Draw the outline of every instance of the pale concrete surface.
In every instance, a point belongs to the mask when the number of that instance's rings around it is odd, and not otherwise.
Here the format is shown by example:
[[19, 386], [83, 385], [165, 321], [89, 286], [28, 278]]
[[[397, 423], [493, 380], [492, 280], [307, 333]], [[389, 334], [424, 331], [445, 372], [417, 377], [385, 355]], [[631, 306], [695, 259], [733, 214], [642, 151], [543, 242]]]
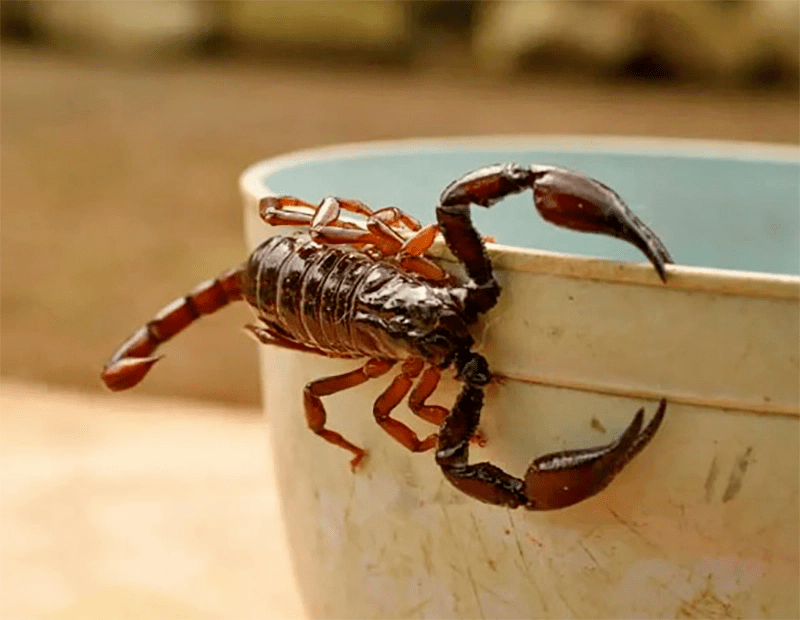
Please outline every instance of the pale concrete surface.
[[86, 395], [6, 380], [0, 386], [2, 503], [0, 543], [0, 616], [3, 620], [48, 619], [252, 619], [304, 617], [280, 517], [272, 460], [262, 418], [253, 410], [231, 409], [184, 401], [113, 395]]

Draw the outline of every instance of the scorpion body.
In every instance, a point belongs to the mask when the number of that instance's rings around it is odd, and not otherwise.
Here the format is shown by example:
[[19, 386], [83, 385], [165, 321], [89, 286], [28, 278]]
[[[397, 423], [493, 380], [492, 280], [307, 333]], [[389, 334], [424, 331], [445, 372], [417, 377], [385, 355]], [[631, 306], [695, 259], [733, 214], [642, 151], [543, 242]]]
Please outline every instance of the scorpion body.
[[[554, 167], [499, 164], [471, 172], [450, 184], [440, 196], [436, 224], [424, 227], [394, 206], [374, 211], [359, 201], [328, 197], [316, 206], [293, 197], [265, 197], [260, 204], [260, 215], [270, 225], [308, 226], [307, 234], [271, 237], [262, 243], [242, 265], [204, 283], [166, 307], [122, 344], [106, 365], [101, 376], [108, 387], [116, 391], [136, 386], [159, 358], [155, 350], [199, 317], [242, 299], [255, 310], [259, 322], [245, 327], [261, 343], [332, 357], [368, 359], [363, 366], [350, 372], [309, 382], [303, 391], [304, 408], [309, 428], [324, 439], [352, 453], [351, 466], [355, 471], [367, 453], [327, 426], [322, 398], [387, 373], [399, 362], [401, 370], [373, 405], [375, 421], [392, 437], [413, 453], [436, 449], [436, 460], [448, 481], [465, 493], [490, 504], [539, 510], [567, 507], [600, 492], [652, 438], [663, 420], [666, 404], [663, 398], [652, 420], [643, 429], [643, 408], [621, 436], [609, 445], [550, 454], [534, 459], [523, 478], [517, 478], [489, 463], [469, 464], [469, 446], [476, 438], [485, 388], [492, 378], [487, 360], [476, 351], [468, 327], [495, 305], [501, 291], [480, 236], [471, 223], [470, 204], [488, 207], [509, 194], [532, 189], [536, 208], [546, 220], [573, 229], [615, 236], [640, 247], [665, 282], [665, 265], [673, 261], [658, 236], [636, 217], [614, 191], [599, 182], [572, 171]], [[423, 255], [439, 232], [468, 275], [461, 283]], [[463, 386], [452, 409], [425, 403], [438, 385], [442, 370], [452, 367]], [[410, 411], [438, 427], [438, 432], [423, 438], [390, 414], [407, 395]], [[364, 226], [339, 218], [342, 209], [366, 217]]]
[[420, 357], [435, 365], [450, 364], [453, 352], [473, 345], [464, 316], [465, 290], [427, 281], [389, 261], [374, 258], [349, 248], [320, 244], [303, 235], [272, 237], [260, 245], [250, 257], [243, 275], [245, 300], [259, 312], [264, 329], [282, 338], [332, 356], [345, 357], [373, 357], [398, 360]]

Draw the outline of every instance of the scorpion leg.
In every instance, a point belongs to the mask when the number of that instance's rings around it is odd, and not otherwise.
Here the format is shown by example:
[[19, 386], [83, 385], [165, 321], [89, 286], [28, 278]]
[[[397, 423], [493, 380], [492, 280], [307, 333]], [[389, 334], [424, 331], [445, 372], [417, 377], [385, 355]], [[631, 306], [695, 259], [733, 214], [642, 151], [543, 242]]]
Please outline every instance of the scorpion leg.
[[244, 328], [247, 334], [254, 338], [258, 342], [270, 346], [276, 346], [292, 350], [321, 355], [330, 358], [352, 358], [352, 355], [323, 350], [296, 342], [269, 328], [266, 324], [260, 325], [246, 324]]
[[[357, 224], [350, 222], [340, 221], [336, 218], [328, 223], [324, 219], [329, 211], [329, 205], [324, 201], [319, 205], [313, 205], [298, 198], [289, 196], [276, 197], [269, 196], [261, 199], [259, 206], [259, 215], [265, 223], [275, 226], [285, 225], [302, 226], [316, 226], [327, 225], [350, 229], [359, 228]], [[297, 206], [306, 208], [312, 211], [311, 213], [289, 209], [286, 207], [297, 207]], [[323, 225], [313, 220], [319, 220], [323, 218]]]
[[400, 266], [409, 271], [419, 274], [424, 278], [433, 281], [444, 281], [450, 278], [449, 274], [435, 263], [422, 255], [431, 246], [439, 229], [438, 225], [430, 225], [415, 231], [415, 234], [405, 240], [389, 225], [382, 220], [373, 216], [368, 219], [367, 224], [368, 230], [375, 235], [376, 245], [384, 256], [394, 258]]
[[642, 430], [643, 410], [639, 411], [626, 431], [614, 442], [605, 446], [547, 454], [534, 460], [528, 469], [524, 479], [515, 478], [491, 463], [468, 464], [470, 438], [477, 427], [483, 403], [483, 388], [490, 380], [488, 365], [482, 356], [470, 352], [458, 360], [459, 376], [465, 383], [453, 409], [440, 429], [436, 459], [447, 479], [459, 490], [483, 502], [514, 508], [522, 506], [531, 510], [549, 510], [570, 506], [596, 494], [608, 485], [622, 468], [647, 445], [657, 430], [664, 416], [666, 401], [662, 399], [655, 415], [649, 424]]
[[421, 359], [411, 359], [403, 362], [401, 374], [396, 377], [385, 391], [375, 401], [373, 411], [377, 423], [391, 436], [411, 452], [423, 452], [436, 447], [437, 436], [435, 432], [421, 441], [415, 432], [405, 424], [391, 417], [391, 412], [402, 400], [411, 389], [412, 383], [422, 370], [424, 363]]
[[[339, 199], [331, 198], [326, 198], [321, 204], [311, 223], [311, 231], [312, 237], [331, 243], [368, 243], [377, 247], [383, 256], [392, 256], [398, 254], [404, 246], [404, 238], [391, 226], [400, 223], [412, 225], [419, 229], [419, 223], [404, 214], [394, 207], [385, 208], [371, 214], [366, 221], [366, 231], [362, 229], [355, 231], [350, 230], [344, 231], [335, 227], [339, 220]], [[333, 205], [329, 208], [325, 208], [326, 204]]]
[[217, 278], [202, 283], [185, 296], [169, 304], [160, 311], [145, 325], [124, 342], [105, 365], [100, 377], [109, 389], [116, 391], [128, 389], [139, 383], [151, 368], [162, 357], [152, 355], [159, 345], [170, 339], [187, 327], [202, 315], [213, 313], [228, 304], [242, 298], [240, 281], [244, 266], [239, 266], [224, 273]]
[[[408, 405], [412, 412], [421, 418], [439, 427], [443, 424], [449, 411], [442, 406], [426, 404], [426, 400], [437, 389], [441, 374], [441, 370], [436, 366], [429, 366], [424, 372], [409, 396]], [[482, 447], [486, 445], [487, 441], [480, 428], [477, 428], [471, 439], [472, 443]]]
[[448, 413], [447, 409], [443, 407], [435, 405], [429, 405], [424, 402], [428, 399], [438, 386], [441, 374], [441, 370], [435, 366], [429, 366], [422, 374], [418, 382], [412, 391], [409, 397], [408, 404], [412, 412], [424, 420], [438, 426], [442, 425]]
[[[555, 224], [579, 231], [599, 233], [623, 239], [638, 247], [652, 263], [662, 280], [666, 281], [665, 265], [673, 262], [668, 251], [653, 231], [637, 217], [615, 192], [600, 182], [570, 170], [549, 166], [537, 166], [524, 167], [514, 164], [497, 164], [468, 173], [447, 186], [442, 193], [437, 211], [437, 218], [448, 246], [456, 257], [464, 264], [471, 279], [480, 287], [492, 288], [492, 269], [481, 240], [470, 219], [469, 204], [488, 207], [504, 197], [529, 189], [533, 192], [535, 205], [542, 217]], [[492, 304], [490, 295], [483, 305]]]
[[329, 196], [323, 199], [318, 207], [316, 207], [312, 227], [334, 224], [339, 221], [341, 209], [367, 216], [368, 222], [379, 220], [390, 226], [402, 225], [411, 230], [417, 231], [422, 227], [416, 219], [396, 207], [384, 207], [375, 211], [371, 210], [366, 204], [356, 200]]
[[[385, 207], [373, 212], [369, 207], [360, 201], [327, 196], [316, 206], [297, 198], [289, 196], [269, 197], [261, 199], [259, 209], [262, 220], [271, 225], [285, 225], [308, 226], [312, 236], [316, 241], [329, 244], [347, 244], [356, 246], [371, 245], [377, 248], [384, 257], [395, 257], [402, 267], [432, 281], [443, 281], [449, 278], [448, 273], [422, 255], [434, 241], [439, 226], [433, 225], [423, 228], [415, 218], [395, 207]], [[342, 209], [367, 216], [366, 230], [354, 223], [340, 220], [339, 216]], [[416, 233], [406, 240], [394, 230], [401, 225]], [[307, 213], [284, 208], [298, 206], [311, 209], [314, 213]]]
[[[388, 207], [372, 212], [363, 203], [331, 197], [325, 198], [312, 214], [281, 209], [285, 206], [313, 206], [291, 197], [268, 197], [261, 200], [261, 217], [270, 225], [305, 225], [310, 227], [310, 233], [316, 241], [329, 244], [370, 245], [376, 247], [383, 257], [395, 257], [402, 267], [432, 281], [443, 281], [449, 278], [448, 273], [422, 255], [434, 241], [439, 226], [433, 225], [422, 228], [414, 218], [395, 207]], [[339, 220], [340, 208], [368, 215], [365, 230], [352, 223]], [[416, 233], [406, 240], [398, 234], [392, 226], [402, 225]]]
[[304, 389], [304, 405], [307, 422], [310, 429], [325, 440], [333, 444], [352, 452], [354, 456], [350, 463], [354, 471], [366, 455], [366, 451], [350, 442], [338, 432], [325, 428], [326, 418], [326, 412], [320, 397], [327, 396], [360, 385], [368, 380], [382, 375], [389, 371], [395, 362], [387, 360], [370, 359], [364, 366], [356, 370], [339, 375], [318, 379], [307, 384]]
[[[359, 226], [351, 222], [344, 222], [339, 219], [341, 210], [345, 210], [366, 216], [371, 220], [379, 220], [390, 226], [402, 225], [411, 230], [416, 231], [420, 229], [421, 225], [415, 218], [395, 207], [386, 207], [374, 211], [361, 201], [330, 196], [323, 199], [317, 206], [292, 196], [269, 196], [261, 199], [259, 206], [259, 213], [264, 220], [273, 225], [308, 225], [315, 229], [324, 226], [332, 226], [350, 228]], [[299, 207], [311, 210], [312, 214], [292, 210], [285, 207]]]
[[[292, 197], [268, 197], [261, 200], [260, 215], [266, 223], [275, 226], [285, 225], [308, 226], [312, 237], [317, 242], [329, 244], [347, 244], [356, 246], [373, 245], [384, 255], [395, 253], [402, 244], [402, 238], [393, 234], [381, 234], [382, 230], [377, 231], [365, 230], [356, 224], [338, 219], [338, 205], [334, 218], [328, 208], [327, 199], [323, 201], [314, 214], [284, 209], [283, 206], [295, 206], [302, 202]], [[302, 206], [314, 207], [306, 203]]]
[[419, 230], [411, 237], [404, 241], [397, 254], [397, 260], [401, 267], [419, 274], [430, 281], [444, 281], [449, 278], [449, 274], [435, 263], [422, 255], [428, 250], [433, 243], [440, 227], [434, 223]]
[[[260, 201], [259, 210], [262, 220], [271, 225], [292, 225], [309, 226], [311, 237], [316, 241], [329, 244], [374, 245], [384, 256], [396, 254], [403, 244], [403, 239], [383, 220], [394, 221], [399, 217], [397, 209], [389, 208], [381, 216], [377, 216], [365, 205], [359, 201], [327, 197], [316, 207], [295, 197], [286, 196], [282, 197], [265, 197]], [[347, 210], [369, 216], [366, 230], [355, 223], [339, 220], [341, 208]], [[300, 206], [313, 209], [313, 213], [308, 213], [286, 209], [286, 207]]]
[[374, 212], [370, 217], [373, 219], [379, 219], [389, 225], [394, 226], [401, 224], [409, 230], [418, 231], [422, 228], [418, 220], [407, 213], [396, 207], [384, 207]]

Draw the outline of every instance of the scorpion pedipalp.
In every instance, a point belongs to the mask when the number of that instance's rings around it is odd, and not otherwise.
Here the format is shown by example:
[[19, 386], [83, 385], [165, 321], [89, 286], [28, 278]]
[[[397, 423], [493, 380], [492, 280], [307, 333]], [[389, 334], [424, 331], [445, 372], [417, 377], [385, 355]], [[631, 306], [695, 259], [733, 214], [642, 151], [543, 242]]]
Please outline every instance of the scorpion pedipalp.
[[[471, 203], [487, 207], [507, 196], [529, 189], [533, 192], [535, 206], [543, 218], [557, 225], [578, 231], [598, 233], [619, 238], [633, 244], [643, 252], [654, 266], [662, 281], [666, 281], [665, 265], [673, 262], [669, 252], [654, 232], [635, 215], [616, 192], [594, 179], [568, 169], [542, 165], [525, 167], [514, 164], [496, 164], [468, 173], [447, 186], [441, 195], [438, 217], [446, 239], [449, 230], [458, 227], [457, 219], [469, 218], [468, 207]], [[480, 256], [471, 257], [462, 247], [463, 243], [454, 239], [453, 244], [466, 255], [468, 269], [473, 262], [476, 274], [484, 274], [488, 270], [479, 266]], [[477, 283], [481, 281], [470, 274]], [[450, 233], [451, 240], [456, 236]]]
[[660, 426], [666, 410], [666, 400], [662, 399], [655, 414], [646, 427], [642, 430], [644, 409], [640, 409], [624, 433], [616, 440], [608, 445], [585, 449], [564, 451], [545, 455], [534, 460], [525, 474], [525, 494], [531, 508], [541, 510], [556, 509], [572, 505], [596, 494], [607, 486], [625, 465], [645, 447]]
[[533, 460], [522, 480], [487, 462], [468, 464], [469, 444], [479, 422], [483, 401], [483, 387], [487, 382], [488, 364], [480, 355], [473, 353], [461, 361], [462, 369], [459, 375], [465, 383], [453, 409], [440, 429], [436, 460], [448, 481], [461, 491], [483, 502], [512, 508], [523, 507], [530, 510], [549, 510], [567, 507], [589, 498], [607, 487], [623, 467], [635, 457], [653, 437], [662, 422], [666, 408], [666, 400], [662, 399], [655, 415], [642, 431], [644, 409], [640, 409], [624, 433], [616, 440], [608, 445], [546, 454]]
[[[599, 233], [627, 240], [643, 251], [655, 268], [662, 281], [666, 281], [665, 265], [673, 262], [670, 255], [656, 234], [635, 215], [615, 192], [598, 181], [567, 169], [537, 165], [523, 167], [516, 164], [495, 164], [466, 174], [444, 188], [437, 211], [437, 219], [448, 247], [464, 266], [471, 281], [465, 288], [465, 314], [471, 316], [486, 312], [496, 304], [500, 290], [482, 239], [470, 220], [470, 204], [488, 207], [507, 196], [532, 189], [535, 206], [545, 220], [574, 230]], [[652, 421], [641, 431], [643, 411], [639, 411], [626, 431], [617, 441], [605, 446], [548, 454], [534, 460], [523, 479], [515, 478], [491, 463], [468, 464], [469, 441], [478, 425], [483, 404], [483, 387], [491, 378], [485, 358], [471, 351], [459, 351], [454, 358], [458, 376], [465, 384], [455, 404], [440, 429], [436, 459], [447, 479], [459, 490], [482, 501], [513, 508], [521, 506], [533, 510], [545, 510], [569, 506], [595, 494], [607, 486], [616, 475], [653, 437], [664, 416], [666, 401], [662, 400]]]

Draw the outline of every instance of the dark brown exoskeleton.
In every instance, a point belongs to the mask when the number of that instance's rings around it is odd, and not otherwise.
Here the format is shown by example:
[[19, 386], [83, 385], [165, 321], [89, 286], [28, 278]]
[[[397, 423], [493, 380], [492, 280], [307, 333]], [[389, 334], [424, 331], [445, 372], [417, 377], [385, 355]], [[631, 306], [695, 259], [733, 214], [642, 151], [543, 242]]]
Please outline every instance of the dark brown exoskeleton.
[[[566, 507], [598, 493], [652, 439], [663, 418], [667, 402], [662, 399], [652, 420], [643, 428], [643, 410], [638, 411], [628, 429], [614, 442], [604, 446], [548, 454], [534, 460], [521, 480], [488, 463], [469, 464], [469, 445], [478, 427], [486, 385], [492, 378], [486, 359], [474, 351], [469, 326], [496, 304], [500, 290], [481, 238], [470, 220], [470, 203], [488, 207], [508, 195], [532, 189], [536, 208], [545, 219], [571, 229], [612, 235], [636, 245], [648, 257], [662, 280], [666, 280], [665, 264], [673, 262], [663, 244], [609, 187], [578, 173], [552, 166], [497, 164], [466, 174], [443, 190], [436, 212], [438, 224], [423, 228], [413, 218], [393, 207], [373, 211], [359, 201], [326, 197], [317, 207], [294, 197], [266, 197], [260, 202], [260, 215], [268, 224], [309, 226], [308, 234], [271, 237], [260, 245], [245, 264], [203, 284], [166, 307], [121, 346], [104, 368], [102, 378], [111, 390], [129, 389], [140, 381], [159, 357], [152, 356], [157, 347], [201, 316], [242, 298], [256, 310], [259, 323], [246, 327], [261, 343], [333, 357], [369, 359], [358, 370], [310, 382], [304, 389], [304, 407], [309, 428], [324, 439], [351, 452], [354, 470], [367, 453], [326, 426], [326, 413], [320, 398], [355, 386], [387, 373], [400, 361], [400, 372], [373, 405], [376, 422], [408, 450], [420, 452], [436, 448], [436, 461], [449, 481], [463, 492], [488, 504], [542, 510]], [[440, 230], [450, 250], [466, 269], [467, 281], [460, 284], [424, 255]], [[442, 371], [452, 366], [463, 387], [452, 410], [425, 403], [436, 388]], [[392, 411], [408, 394], [411, 411], [440, 429], [421, 440], [412, 429], [390, 416]], [[367, 217], [365, 227], [339, 218], [342, 209]], [[414, 233], [405, 237], [398, 232], [404, 228]]]

